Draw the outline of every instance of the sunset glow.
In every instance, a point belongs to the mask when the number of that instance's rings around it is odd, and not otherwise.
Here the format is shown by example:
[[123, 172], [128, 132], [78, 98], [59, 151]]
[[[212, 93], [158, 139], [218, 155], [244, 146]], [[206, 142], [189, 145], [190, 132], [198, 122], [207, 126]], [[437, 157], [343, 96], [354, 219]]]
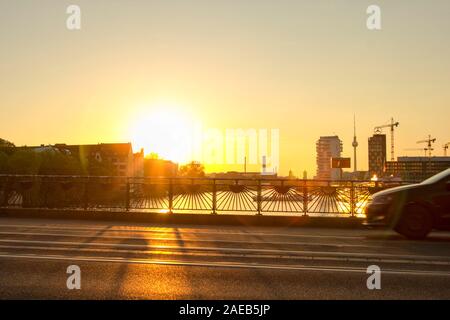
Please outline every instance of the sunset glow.
[[[263, 0], [259, 1], [201, 0], [0, 0], [0, 257], [0, 298], [3, 308], [8, 300], [61, 302], [94, 300], [100, 309], [131, 318], [138, 310], [147, 317], [171, 319], [280, 319], [304, 316], [309, 305], [313, 316], [324, 313], [361, 316], [376, 310], [381, 320], [391, 313], [371, 305], [360, 313], [346, 301], [450, 300], [450, 62], [450, 0], [376, 0]], [[85, 303], [58, 314], [61, 320], [77, 311], [82, 318], [88, 314]], [[48, 315], [53, 306], [35, 302], [26, 309]], [[426, 306], [401, 304], [397, 310], [414, 312]], [[25, 310], [13, 302], [11, 314]], [[333, 301], [329, 308], [314, 301]], [[435, 303], [425, 310], [435, 311]]]
[[137, 152], [143, 147], [146, 156], [152, 153], [156, 153], [161, 158], [168, 159], [181, 163], [189, 161], [190, 153], [190, 145], [193, 129], [193, 121], [189, 115], [184, 112], [180, 106], [167, 103], [161, 103], [148, 107], [143, 107], [144, 111], [138, 115], [134, 121], [130, 124], [131, 138]]

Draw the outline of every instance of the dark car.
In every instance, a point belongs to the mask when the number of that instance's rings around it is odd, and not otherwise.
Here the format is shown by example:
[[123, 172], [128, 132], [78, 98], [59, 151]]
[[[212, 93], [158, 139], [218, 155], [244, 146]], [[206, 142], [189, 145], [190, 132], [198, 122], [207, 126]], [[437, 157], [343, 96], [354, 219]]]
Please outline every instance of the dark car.
[[418, 239], [425, 238], [432, 229], [445, 229], [450, 228], [450, 169], [447, 169], [418, 184], [407, 185], [393, 188], [381, 191], [374, 194], [371, 201], [366, 208], [366, 220], [365, 224], [369, 226], [381, 226], [390, 227], [399, 233], [409, 238]]

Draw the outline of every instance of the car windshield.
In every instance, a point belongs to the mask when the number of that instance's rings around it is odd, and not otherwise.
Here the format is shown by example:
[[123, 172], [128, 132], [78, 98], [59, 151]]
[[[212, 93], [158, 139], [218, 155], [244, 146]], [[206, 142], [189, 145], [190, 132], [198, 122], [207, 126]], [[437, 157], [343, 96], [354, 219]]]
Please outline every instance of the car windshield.
[[450, 176], [450, 168], [449, 168], [427, 179], [420, 183], [425, 184], [432, 184], [437, 182], [445, 178], [446, 177]]

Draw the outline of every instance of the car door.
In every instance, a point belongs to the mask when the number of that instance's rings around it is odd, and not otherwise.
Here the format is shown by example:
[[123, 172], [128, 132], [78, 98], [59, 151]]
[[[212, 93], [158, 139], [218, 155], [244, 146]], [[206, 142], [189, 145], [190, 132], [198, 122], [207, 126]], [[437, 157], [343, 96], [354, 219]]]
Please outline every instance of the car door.
[[445, 225], [450, 225], [450, 176], [449, 176], [440, 181], [436, 184], [433, 189], [432, 201], [440, 217], [440, 223], [443, 223]]

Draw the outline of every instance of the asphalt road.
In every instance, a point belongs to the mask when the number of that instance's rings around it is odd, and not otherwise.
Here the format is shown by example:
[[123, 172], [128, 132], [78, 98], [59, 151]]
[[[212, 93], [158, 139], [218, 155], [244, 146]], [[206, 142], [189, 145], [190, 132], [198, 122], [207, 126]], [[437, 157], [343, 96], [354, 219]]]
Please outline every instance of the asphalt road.
[[[0, 218], [0, 299], [39, 299], [43, 298], [86, 299], [450, 299], [450, 232], [435, 232], [425, 241], [410, 241], [389, 231], [300, 228], [279, 228], [153, 225], [53, 220]], [[78, 265], [81, 271], [81, 290], [69, 290], [65, 284], [69, 276], [66, 272], [69, 265]], [[378, 265], [381, 270], [381, 290], [368, 290], [366, 283], [369, 276], [366, 272], [369, 265]]]

